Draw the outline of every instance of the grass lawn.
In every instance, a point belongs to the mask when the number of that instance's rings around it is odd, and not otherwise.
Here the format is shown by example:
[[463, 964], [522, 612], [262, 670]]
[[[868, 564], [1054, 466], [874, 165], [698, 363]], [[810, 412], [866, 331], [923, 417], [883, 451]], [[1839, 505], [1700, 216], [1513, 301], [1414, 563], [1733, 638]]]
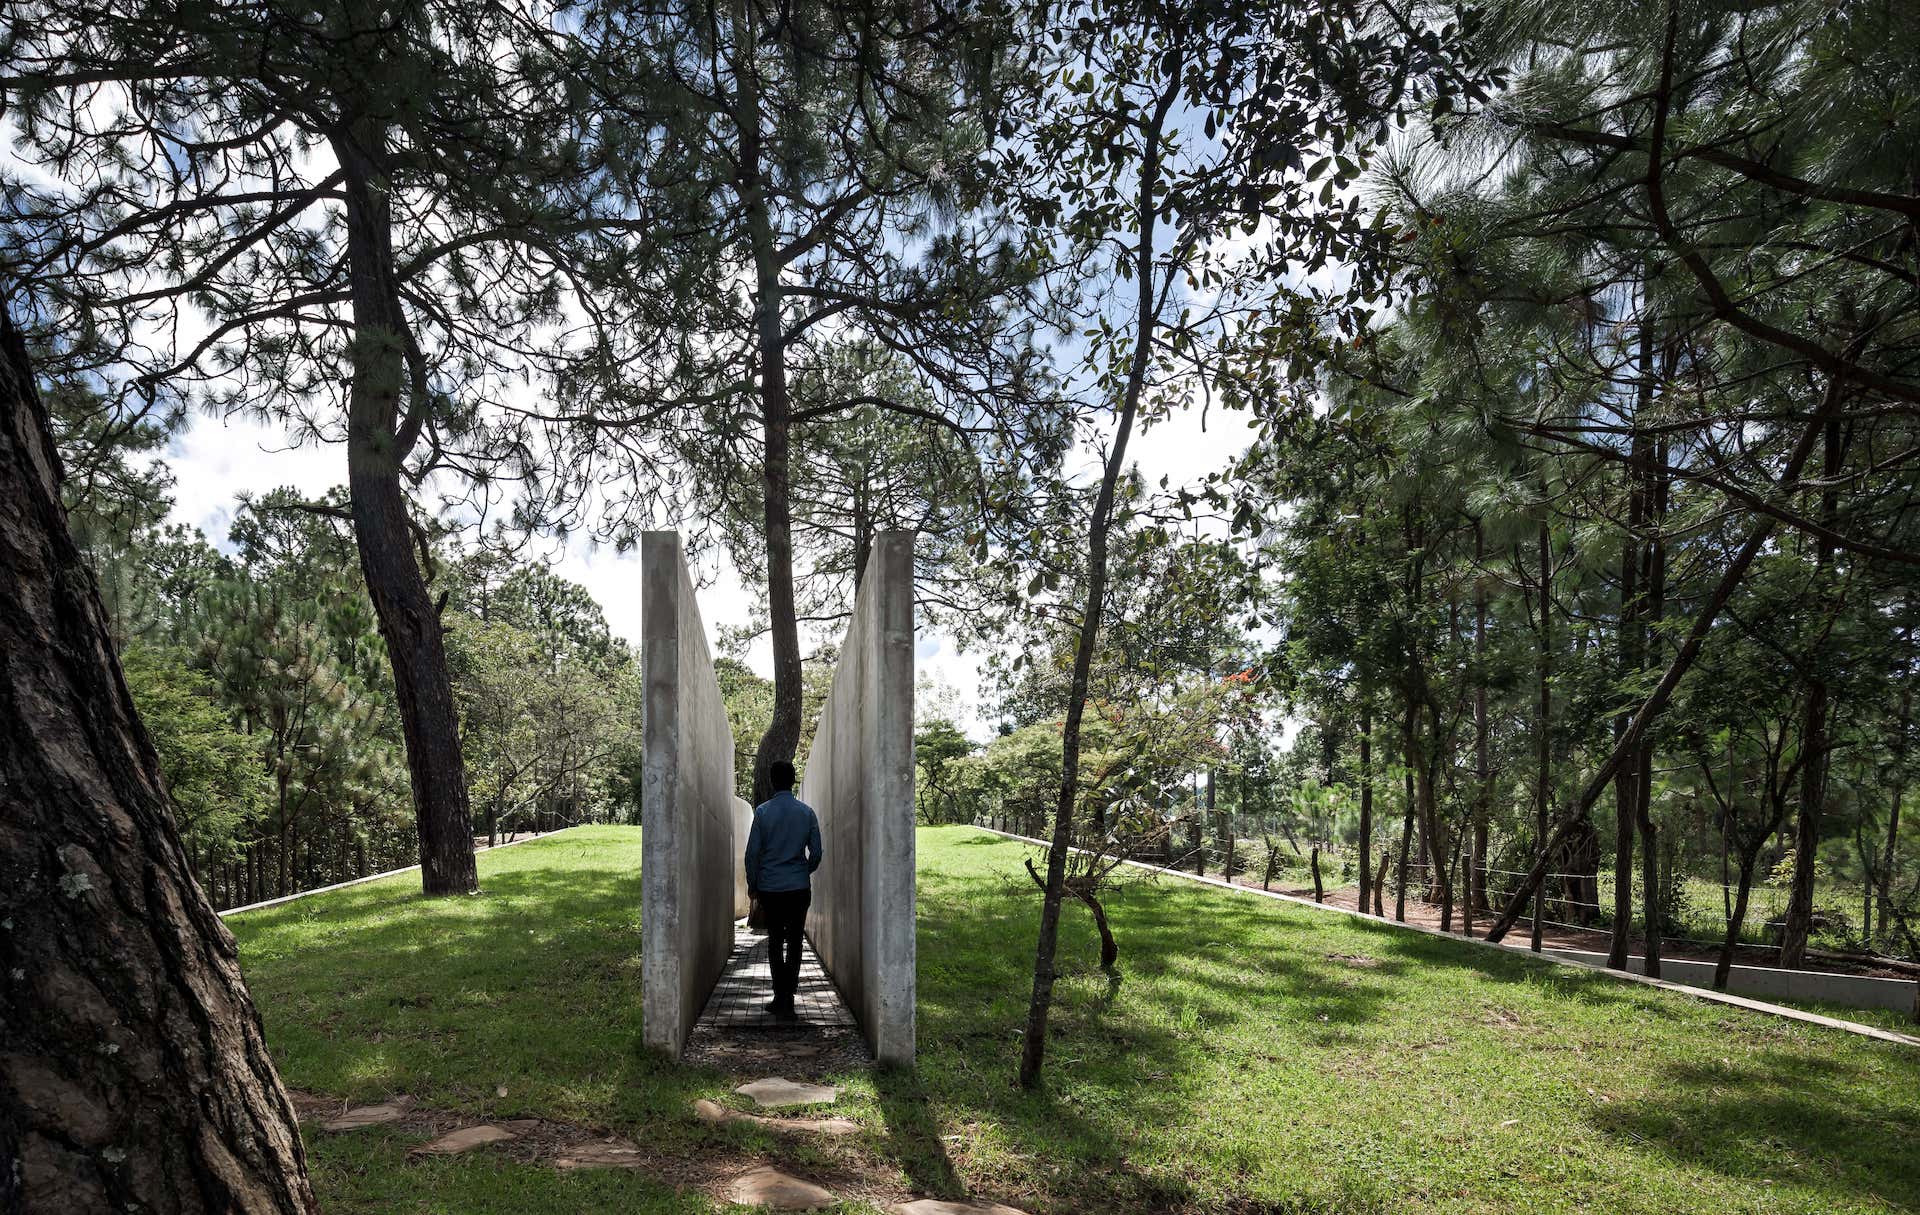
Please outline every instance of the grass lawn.
[[[412, 874], [231, 919], [282, 1075], [298, 1089], [357, 1099], [409, 1092], [424, 1104], [491, 1118], [542, 1116], [618, 1133], [663, 1154], [756, 1156], [828, 1183], [858, 1176], [872, 1193], [979, 1194], [1036, 1211], [1713, 1211], [1821, 1212], [1920, 1209], [1920, 1051], [1689, 999], [1542, 962], [1169, 879], [1133, 881], [1108, 899], [1122, 953], [1117, 983], [1100, 973], [1090, 921], [1077, 906], [1067, 911], [1047, 1088], [1029, 1095], [1011, 1083], [1030, 976], [1037, 894], [1019, 866], [1025, 846], [959, 827], [920, 831], [920, 1066], [916, 1076], [847, 1075], [837, 1109], [868, 1129], [830, 1146], [698, 1123], [688, 1111], [697, 1096], [730, 1102], [735, 1076], [659, 1063], [639, 1050], [639, 835], [633, 829], [589, 828], [480, 856], [483, 895], [425, 902]], [[485, 1154], [409, 1164], [402, 1131], [308, 1136], [318, 1186], [329, 1212], [707, 1211], [709, 1201], [627, 1172], [570, 1175]]]

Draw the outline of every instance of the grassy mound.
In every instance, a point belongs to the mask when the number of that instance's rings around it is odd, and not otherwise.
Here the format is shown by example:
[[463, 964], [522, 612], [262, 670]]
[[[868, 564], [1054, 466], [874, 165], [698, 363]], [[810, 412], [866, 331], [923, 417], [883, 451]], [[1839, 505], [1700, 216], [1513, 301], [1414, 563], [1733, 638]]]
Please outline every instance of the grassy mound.
[[[481, 896], [426, 902], [411, 875], [236, 917], [231, 922], [282, 1073], [295, 1088], [356, 1099], [404, 1093], [479, 1118], [549, 1117], [626, 1136], [669, 1158], [721, 1153], [758, 1157], [868, 1195], [974, 1192], [1037, 1211], [1882, 1211], [1920, 1204], [1920, 1051], [1689, 999], [1519, 957], [1171, 880], [1133, 880], [1108, 899], [1122, 953], [1117, 981], [1099, 972], [1091, 925], [1078, 907], [1068, 910], [1046, 1089], [1024, 1094], [1011, 1083], [1030, 978], [1037, 894], [1020, 867], [1024, 846], [958, 827], [920, 832], [920, 1067], [916, 1076], [843, 1076], [842, 1110], [868, 1130], [831, 1146], [779, 1141], [758, 1130], [701, 1125], [688, 1111], [697, 1096], [724, 1100], [739, 1077], [663, 1064], [640, 1051], [638, 831], [594, 827], [481, 856]], [[308, 1137], [329, 1211], [703, 1211], [709, 1201], [639, 1174], [568, 1175], [486, 1154], [409, 1164], [403, 1132]]]

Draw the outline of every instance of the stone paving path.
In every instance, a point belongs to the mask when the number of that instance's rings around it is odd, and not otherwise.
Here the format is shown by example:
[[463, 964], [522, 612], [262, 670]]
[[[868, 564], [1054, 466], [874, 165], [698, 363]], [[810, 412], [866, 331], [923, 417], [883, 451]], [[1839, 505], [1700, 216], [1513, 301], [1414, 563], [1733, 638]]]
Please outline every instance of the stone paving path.
[[834, 1072], [870, 1066], [873, 1062], [863, 1036], [809, 944], [804, 949], [796, 1002], [797, 1021], [776, 1021], [763, 1008], [771, 998], [771, 978], [766, 937], [746, 930], [743, 923], [736, 926], [736, 947], [683, 1052], [683, 1062], [752, 1075], [824, 1076]]
[[[773, 998], [768, 939], [736, 924], [735, 949], [704, 1009], [699, 1024], [732, 1030], [789, 1027], [794, 1023], [775, 1019], [764, 1007]], [[795, 1004], [800, 1023], [818, 1026], [853, 1026], [855, 1021], [817, 959], [810, 943], [805, 943]]]

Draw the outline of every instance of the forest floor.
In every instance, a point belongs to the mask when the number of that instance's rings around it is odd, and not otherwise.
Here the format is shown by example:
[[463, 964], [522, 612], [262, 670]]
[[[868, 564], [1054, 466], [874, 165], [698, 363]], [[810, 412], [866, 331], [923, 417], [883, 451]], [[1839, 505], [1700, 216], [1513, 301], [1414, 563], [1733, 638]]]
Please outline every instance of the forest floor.
[[[1129, 876], [1106, 899], [1121, 950], [1117, 979], [1100, 972], [1092, 924], [1077, 905], [1066, 912], [1045, 1088], [1028, 1094], [1012, 1083], [1031, 975], [1037, 895], [1020, 865], [1026, 846], [961, 827], [920, 831], [920, 1065], [913, 1075], [828, 1070], [811, 1077], [841, 1086], [832, 1112], [860, 1125], [845, 1137], [793, 1136], [748, 1123], [701, 1121], [691, 1108], [701, 1098], [738, 1108], [743, 1071], [667, 1064], [640, 1050], [639, 832], [600, 826], [482, 855], [480, 896], [424, 901], [411, 874], [239, 916], [230, 921], [283, 1078], [317, 1102], [377, 1101], [405, 1093], [423, 1113], [382, 1127], [307, 1135], [315, 1182], [327, 1212], [703, 1212], [721, 1209], [716, 1179], [764, 1163], [825, 1184], [860, 1212], [909, 1195], [986, 1196], [1032, 1212], [1505, 1211], [1920, 1211], [1920, 1050], [1700, 1001], [1521, 956], [1152, 875]], [[524, 1144], [435, 1158], [408, 1154], [447, 1125], [537, 1119], [556, 1136], [615, 1135], [640, 1148], [647, 1168], [562, 1170]]]

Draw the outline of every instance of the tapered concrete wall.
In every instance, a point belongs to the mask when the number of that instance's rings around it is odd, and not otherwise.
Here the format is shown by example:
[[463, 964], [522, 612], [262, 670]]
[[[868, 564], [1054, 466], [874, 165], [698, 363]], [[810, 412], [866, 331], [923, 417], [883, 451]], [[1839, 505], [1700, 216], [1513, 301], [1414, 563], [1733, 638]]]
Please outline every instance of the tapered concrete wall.
[[[1905, 1014], [1920, 1022], [1920, 982], [1902, 979], [1758, 966], [1734, 965], [1730, 967], [1727, 990], [1735, 994], [1794, 1000], [1818, 1000], [1860, 1008], [1885, 1009]], [[1710, 988], [1716, 968], [1715, 962], [1662, 958], [1660, 977], [1670, 982]], [[1591, 967], [1605, 967], [1608, 955], [1593, 951], [1551, 949], [1544, 952]], [[1637, 974], [1645, 974], [1645, 957], [1630, 954], [1627, 968]]]
[[915, 1055], [915, 861], [913, 735], [914, 656], [912, 532], [886, 532], [877, 537], [805, 767], [801, 797], [819, 814], [825, 859], [815, 877], [808, 931], [817, 954], [850, 1005], [880, 1063], [910, 1066]]
[[648, 1046], [678, 1057], [731, 952], [739, 849], [735, 844], [734, 743], [677, 533], [648, 531], [642, 538], [642, 655], [644, 683], [642, 849], [643, 1039]]
[[736, 796], [732, 798], [733, 826], [732, 866], [734, 879], [733, 888], [733, 915], [735, 920], [746, 918], [751, 910], [750, 899], [744, 867], [744, 854], [752, 823], [752, 806], [745, 800]]

